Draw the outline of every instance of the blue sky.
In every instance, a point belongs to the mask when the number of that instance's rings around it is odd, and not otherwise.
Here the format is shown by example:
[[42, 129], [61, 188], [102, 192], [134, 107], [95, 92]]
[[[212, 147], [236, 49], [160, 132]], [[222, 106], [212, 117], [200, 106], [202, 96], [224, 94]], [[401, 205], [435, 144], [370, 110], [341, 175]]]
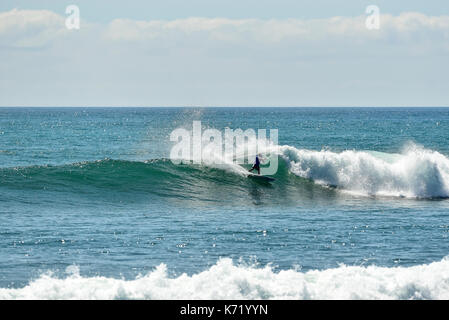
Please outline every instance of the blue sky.
[[116, 0], [69, 0], [65, 1], [57, 0], [2, 0], [0, 4], [0, 11], [6, 11], [14, 8], [25, 9], [46, 9], [61, 13], [65, 12], [65, 7], [70, 4], [75, 4], [82, 8], [84, 18], [90, 21], [107, 22], [116, 18], [126, 18], [139, 20], [158, 19], [175, 19], [195, 16], [200, 17], [224, 17], [236, 19], [247, 18], [275, 19], [292, 18], [323, 18], [337, 16], [353, 16], [360, 15], [368, 5], [375, 4], [382, 8], [382, 12], [396, 15], [408, 11], [415, 11], [430, 15], [449, 15], [449, 5], [447, 0], [367, 0], [310, 0], [306, 1], [296, 0], [170, 0], [159, 1], [149, 0], [132, 0], [128, 1]]
[[[217, 1], [205, 0], [129, 1], [93, 0], [75, 1], [15, 1], [3, 0], [0, 4], [0, 106], [283, 106], [449, 106], [449, 3], [445, 1], [384, 1], [326, 0], [304, 1], [283, 0], [273, 1]], [[80, 30], [67, 30], [65, 26], [65, 7], [71, 4], [79, 5], [82, 20]], [[374, 3], [381, 11], [380, 30], [367, 30], [365, 8]]]

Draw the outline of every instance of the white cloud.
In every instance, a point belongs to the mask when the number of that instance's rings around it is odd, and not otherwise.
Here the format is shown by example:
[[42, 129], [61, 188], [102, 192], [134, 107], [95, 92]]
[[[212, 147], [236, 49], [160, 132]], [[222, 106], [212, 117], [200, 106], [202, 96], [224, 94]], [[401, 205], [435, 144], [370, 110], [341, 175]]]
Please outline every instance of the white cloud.
[[[103, 33], [103, 40], [117, 42], [138, 42], [151, 45], [203, 48], [207, 49], [228, 45], [266, 47], [287, 46], [307, 46], [309, 50], [314, 46], [320, 51], [328, 45], [345, 48], [362, 45], [376, 41], [392, 43], [417, 42], [430, 40], [446, 44], [449, 40], [449, 16], [429, 16], [414, 12], [402, 14], [398, 16], [381, 15], [381, 30], [368, 30], [365, 26], [365, 16], [302, 20], [298, 19], [272, 20], [212, 18], [190, 18], [167, 21], [158, 20], [152, 21], [137, 21], [117, 18], [106, 25], [95, 25], [96, 31]], [[0, 13], [0, 46], [29, 47], [42, 46], [69, 34], [65, 26], [65, 17], [47, 10], [14, 10]], [[447, 48], [447, 45], [437, 46]]]
[[436, 17], [415, 13], [404, 13], [398, 16], [381, 15], [381, 30], [368, 30], [365, 25], [366, 16], [352, 17], [336, 17], [325, 19], [314, 19], [308, 20], [292, 19], [278, 20], [207, 18], [191, 18], [168, 21], [137, 21], [118, 19], [109, 23], [102, 34], [105, 40], [118, 44], [128, 42], [137, 44], [140, 49], [146, 48], [158, 54], [165, 50], [169, 55], [176, 51], [189, 51], [204, 56], [221, 58], [226, 57], [268, 60], [285, 59], [289, 60], [301, 58], [306, 59], [334, 59], [338, 56], [349, 58], [354, 56], [377, 57], [411, 55], [448, 54], [449, 50], [449, 16]]
[[237, 20], [221, 18], [191, 18], [168, 21], [137, 21], [122, 19], [116, 19], [109, 24], [106, 35], [109, 39], [131, 41], [147, 41], [153, 39], [170, 37], [175, 34], [183, 37], [193, 37], [197, 35], [201, 35], [208, 39], [235, 41], [249, 41], [268, 43], [276, 43], [280, 41], [297, 41], [336, 39], [346, 40], [356, 38], [368, 41], [374, 38], [384, 38], [393, 33], [406, 36], [412, 33], [433, 33], [445, 40], [449, 39], [449, 16], [434, 17], [416, 13], [404, 13], [398, 16], [381, 15], [381, 27], [379, 31], [368, 30], [365, 26], [365, 16], [355, 17], [336, 17], [325, 19], [300, 20], [296, 19], [274, 20], [247, 19]]
[[10, 11], [0, 13], [0, 45], [14, 47], [25, 47], [23, 48], [45, 46], [50, 42], [65, 34], [67, 30], [66, 30], [63, 17], [57, 14], [47, 10], [19, 10], [15, 9]]

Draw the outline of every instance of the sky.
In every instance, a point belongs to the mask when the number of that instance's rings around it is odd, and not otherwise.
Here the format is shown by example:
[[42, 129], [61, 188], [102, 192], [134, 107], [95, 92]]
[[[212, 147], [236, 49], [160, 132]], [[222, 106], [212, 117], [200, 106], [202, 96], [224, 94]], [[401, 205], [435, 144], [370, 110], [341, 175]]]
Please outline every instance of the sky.
[[[72, 1], [50, 0], [2, 0], [0, 4], [0, 106], [449, 106], [449, 4], [448, 0], [408, 1], [317, 0], [313, 1], [283, 0], [272, 1], [262, 0], [199, 0], [131, 1], [95, 0]], [[80, 29], [67, 29], [66, 7], [70, 5], [77, 5], [80, 11]], [[368, 29], [366, 7], [375, 4], [380, 10], [379, 29]]]

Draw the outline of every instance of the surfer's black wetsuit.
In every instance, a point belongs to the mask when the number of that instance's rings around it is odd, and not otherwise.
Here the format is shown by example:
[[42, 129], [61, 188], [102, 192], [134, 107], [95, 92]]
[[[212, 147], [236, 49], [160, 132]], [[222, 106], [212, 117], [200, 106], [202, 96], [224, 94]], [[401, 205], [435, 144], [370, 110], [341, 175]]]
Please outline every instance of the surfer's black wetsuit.
[[254, 170], [255, 169], [257, 170], [259, 175], [260, 175], [260, 161], [258, 156], [256, 156], [255, 164], [253, 166], [249, 171], [250, 172]]

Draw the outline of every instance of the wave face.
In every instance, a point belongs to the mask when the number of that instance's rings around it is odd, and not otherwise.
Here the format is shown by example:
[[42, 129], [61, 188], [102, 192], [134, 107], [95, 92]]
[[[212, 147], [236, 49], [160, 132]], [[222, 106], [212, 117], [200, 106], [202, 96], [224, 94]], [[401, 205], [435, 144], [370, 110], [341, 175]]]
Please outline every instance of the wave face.
[[334, 186], [351, 193], [370, 196], [383, 196], [421, 198], [449, 198], [449, 159], [443, 155], [435, 151], [428, 150], [411, 145], [400, 154], [391, 154], [378, 152], [360, 151], [346, 151], [339, 153], [328, 151], [319, 151], [301, 150], [288, 146], [279, 147], [279, 152], [288, 163], [291, 172], [300, 177], [312, 180], [316, 183], [324, 185]]
[[196, 200], [213, 201], [226, 200], [226, 194], [234, 197], [247, 189], [249, 181], [246, 177], [246, 170], [236, 164], [217, 167], [187, 164], [175, 165], [168, 159], [157, 159], [144, 162], [106, 159], [104, 160], [83, 162], [57, 166], [36, 166], [9, 168], [0, 168], [0, 188], [29, 191], [44, 191], [44, 196], [53, 192], [75, 193], [79, 195], [93, 196], [106, 195], [111, 193], [132, 195], [149, 194], [165, 198], [177, 198], [189, 200]]
[[419, 266], [387, 268], [372, 266], [367, 267], [351, 266], [342, 266], [333, 269], [309, 271], [305, 273], [295, 270], [287, 270], [276, 272], [269, 266], [262, 268], [235, 265], [229, 258], [220, 260], [208, 270], [190, 276], [183, 274], [177, 277], [169, 277], [166, 266], [162, 264], [150, 273], [132, 280], [128, 280], [100, 277], [81, 277], [77, 267], [68, 267], [69, 276], [65, 278], [57, 278], [49, 274], [43, 275], [22, 288], [16, 289], [0, 289], [0, 299], [168, 299], [243, 299], [402, 299], [449, 299], [449, 259], [445, 258], [441, 261]]

